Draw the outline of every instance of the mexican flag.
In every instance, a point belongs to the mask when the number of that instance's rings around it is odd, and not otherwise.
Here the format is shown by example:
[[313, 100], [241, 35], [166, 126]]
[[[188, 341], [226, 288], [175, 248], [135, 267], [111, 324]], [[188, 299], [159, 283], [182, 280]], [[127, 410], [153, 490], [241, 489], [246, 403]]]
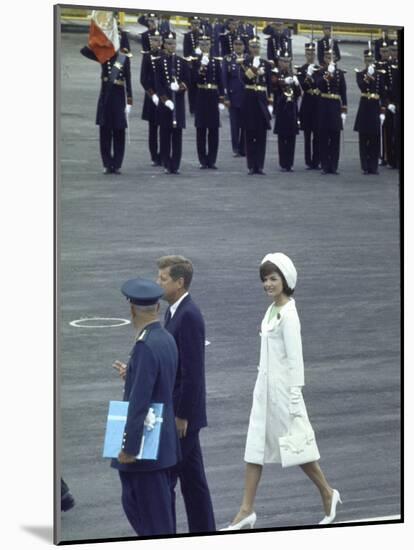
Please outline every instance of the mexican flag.
[[112, 12], [99, 10], [93, 10], [92, 13], [89, 34], [88, 46], [94, 53], [100, 63], [103, 63], [115, 55], [120, 46], [119, 37], [116, 20]]

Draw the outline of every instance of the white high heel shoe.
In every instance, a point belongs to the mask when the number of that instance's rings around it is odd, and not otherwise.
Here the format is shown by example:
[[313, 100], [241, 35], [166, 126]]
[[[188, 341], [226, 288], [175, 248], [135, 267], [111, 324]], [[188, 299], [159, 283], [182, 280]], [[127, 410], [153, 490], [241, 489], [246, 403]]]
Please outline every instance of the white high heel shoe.
[[320, 524], [329, 524], [333, 522], [336, 516], [336, 509], [338, 502], [342, 504], [342, 500], [341, 499], [340, 494], [335, 488], [333, 491], [330, 512], [329, 516], [325, 516], [319, 523]]
[[231, 524], [227, 527], [220, 529], [220, 531], [232, 531], [246, 529], [253, 529], [256, 522], [257, 518], [255, 511], [237, 523], [232, 525]]

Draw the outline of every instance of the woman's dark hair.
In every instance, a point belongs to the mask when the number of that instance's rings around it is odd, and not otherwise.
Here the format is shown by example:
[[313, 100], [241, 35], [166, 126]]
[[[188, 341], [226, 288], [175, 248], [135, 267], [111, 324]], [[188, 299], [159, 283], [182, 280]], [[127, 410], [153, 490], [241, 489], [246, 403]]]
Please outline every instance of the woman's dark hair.
[[281, 277], [283, 286], [283, 291], [287, 296], [291, 296], [295, 291], [289, 287], [283, 274], [277, 266], [269, 261], [267, 261], [260, 265], [260, 278], [263, 283], [265, 278], [273, 273], [277, 273]]

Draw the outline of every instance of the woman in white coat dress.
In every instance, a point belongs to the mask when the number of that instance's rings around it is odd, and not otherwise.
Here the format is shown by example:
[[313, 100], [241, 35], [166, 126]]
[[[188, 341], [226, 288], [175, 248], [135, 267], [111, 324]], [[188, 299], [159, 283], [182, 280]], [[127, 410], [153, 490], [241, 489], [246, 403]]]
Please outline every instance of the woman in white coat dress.
[[[272, 302], [265, 314], [261, 327], [261, 341], [260, 362], [254, 391], [244, 458], [246, 465], [244, 494], [240, 509], [230, 525], [222, 530], [236, 530], [254, 527], [257, 518], [253, 506], [264, 463], [282, 463], [278, 438], [287, 434], [294, 417], [301, 417], [301, 425], [306, 430], [312, 430], [308, 417], [301, 390], [304, 385], [304, 372], [300, 323], [295, 304], [295, 300], [291, 297], [296, 286], [297, 274], [294, 264], [289, 257], [281, 253], [267, 254], [260, 265], [260, 276], [266, 293]], [[325, 516], [319, 524], [331, 523], [335, 519], [337, 503], [341, 501], [338, 491], [330, 487], [319, 465], [318, 460], [299, 465], [305, 473], [315, 483], [321, 495]]]

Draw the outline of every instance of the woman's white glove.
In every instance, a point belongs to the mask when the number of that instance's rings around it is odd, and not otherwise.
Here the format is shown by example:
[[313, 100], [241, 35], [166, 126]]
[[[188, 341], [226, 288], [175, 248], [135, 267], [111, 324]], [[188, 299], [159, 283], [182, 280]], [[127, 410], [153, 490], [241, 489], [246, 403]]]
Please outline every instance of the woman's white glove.
[[204, 66], [207, 66], [209, 62], [209, 57], [207, 55], [203, 55], [201, 60], [201, 64]]
[[174, 109], [174, 102], [173, 104], [172, 100], [168, 100], [165, 102], [165, 106], [171, 110], [172, 112]]
[[335, 70], [335, 64], [331, 62], [332, 63], [329, 63], [328, 67], [328, 71], [330, 74], [334, 74]]
[[346, 113], [341, 113], [341, 116], [343, 125], [345, 125], [346, 119]]
[[157, 107], [159, 103], [159, 98], [157, 94], [154, 93], [151, 98], [153, 102]]
[[293, 82], [295, 86], [299, 86], [299, 81], [297, 77], [298, 76], [293, 76]]
[[253, 60], [253, 67], [258, 68], [260, 65], [260, 58], [259, 56], [255, 56]]
[[390, 103], [388, 106], [388, 110], [394, 114], [396, 113], [396, 107], [395, 105]]
[[385, 115], [386, 114], [382, 113], [378, 116], [380, 117], [380, 122], [382, 126], [385, 120]]
[[170, 87], [172, 91], [177, 92], [179, 89], [179, 84], [176, 82], [172, 82], [170, 86]]
[[202, 53], [202, 51], [200, 47], [196, 47], [195, 50], [196, 55], [201, 55]]
[[125, 112], [126, 116], [129, 116], [131, 109], [132, 106], [128, 104], [127, 104], [125, 108]]
[[368, 75], [372, 76], [373, 74], [374, 76], [375, 71], [375, 67], [372, 63], [370, 66], [369, 64], [367, 71]]
[[292, 85], [294, 80], [293, 79], [291, 76], [289, 76], [284, 79], [285, 84]]
[[224, 111], [225, 109], [225, 105], [223, 103], [219, 103], [218, 106], [218, 107], [220, 111]]
[[267, 107], [270, 114], [271, 115], [273, 115], [273, 111], [274, 111], [273, 105], [268, 105]]
[[307, 71], [307, 75], [311, 77], [315, 71], [315, 66], [314, 64], [310, 64], [308, 67]]
[[303, 413], [301, 405], [302, 401], [302, 396], [301, 387], [297, 386], [290, 387], [289, 400], [289, 414], [293, 416], [302, 416]]

